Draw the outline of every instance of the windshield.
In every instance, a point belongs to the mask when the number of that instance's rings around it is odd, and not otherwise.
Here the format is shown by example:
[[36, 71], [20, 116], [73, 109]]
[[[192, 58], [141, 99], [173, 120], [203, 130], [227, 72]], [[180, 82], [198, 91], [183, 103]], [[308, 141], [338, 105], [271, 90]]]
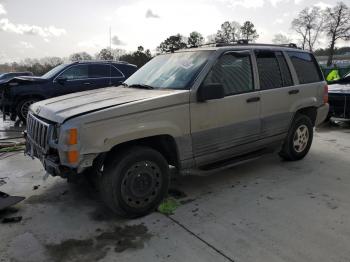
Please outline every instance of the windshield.
[[131, 76], [125, 83], [129, 86], [146, 85], [154, 88], [165, 89], [189, 89], [200, 71], [205, 65], [208, 58], [212, 51], [195, 51], [191, 52], [187, 52], [175, 53], [160, 55], [154, 58]]
[[60, 64], [62, 65], [59, 65], [55, 67], [46, 73], [47, 74], [42, 75], [42, 78], [48, 79], [53, 77], [65, 67], [67, 66], [64, 64]]

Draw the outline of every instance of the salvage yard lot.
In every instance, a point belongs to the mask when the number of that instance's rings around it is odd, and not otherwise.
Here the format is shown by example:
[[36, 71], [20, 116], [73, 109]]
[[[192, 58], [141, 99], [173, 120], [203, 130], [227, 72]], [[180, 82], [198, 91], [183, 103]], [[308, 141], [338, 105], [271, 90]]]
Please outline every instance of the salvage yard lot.
[[143, 218], [131, 220], [123, 220], [110, 213], [98, 199], [96, 191], [84, 181], [74, 185], [68, 184], [63, 179], [50, 177], [43, 181], [44, 171], [39, 161], [26, 158], [22, 152], [7, 157], [1, 156], [0, 165], [0, 190], [13, 195], [23, 195], [27, 199], [15, 207], [17, 211], [13, 209], [0, 213], [0, 217], [11, 216], [23, 216], [22, 222], [9, 224], [0, 224], [0, 261], [200, 261], [349, 261], [350, 255], [350, 174], [349, 170], [350, 156], [350, 127], [329, 127], [325, 125], [317, 130], [311, 150], [304, 160], [297, 162], [284, 162], [276, 155], [268, 155], [258, 160], [204, 177], [192, 176], [173, 179], [171, 187], [175, 190], [180, 205], [170, 217], [156, 212]]

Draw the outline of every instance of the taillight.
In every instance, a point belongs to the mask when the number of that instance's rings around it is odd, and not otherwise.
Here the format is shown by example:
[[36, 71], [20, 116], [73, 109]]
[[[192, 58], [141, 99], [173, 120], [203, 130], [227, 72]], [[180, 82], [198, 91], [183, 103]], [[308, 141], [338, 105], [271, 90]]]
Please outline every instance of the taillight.
[[328, 85], [326, 84], [324, 88], [323, 99], [324, 103], [328, 103]]

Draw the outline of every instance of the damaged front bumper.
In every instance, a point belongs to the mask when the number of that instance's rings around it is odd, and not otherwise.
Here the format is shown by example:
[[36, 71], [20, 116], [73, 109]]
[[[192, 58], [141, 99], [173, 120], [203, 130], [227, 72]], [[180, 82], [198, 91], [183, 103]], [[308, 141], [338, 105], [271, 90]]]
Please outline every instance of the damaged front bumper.
[[47, 173], [53, 176], [59, 176], [63, 178], [68, 178], [69, 176], [76, 175], [77, 173], [77, 169], [75, 168], [67, 167], [60, 164], [59, 156], [55, 154], [50, 154], [46, 152], [45, 152], [32, 141], [31, 141], [30, 137], [27, 136], [26, 132], [24, 132], [25, 140], [26, 138], [25, 151], [25, 155], [29, 156], [33, 159], [36, 158], [40, 160], [44, 168]]

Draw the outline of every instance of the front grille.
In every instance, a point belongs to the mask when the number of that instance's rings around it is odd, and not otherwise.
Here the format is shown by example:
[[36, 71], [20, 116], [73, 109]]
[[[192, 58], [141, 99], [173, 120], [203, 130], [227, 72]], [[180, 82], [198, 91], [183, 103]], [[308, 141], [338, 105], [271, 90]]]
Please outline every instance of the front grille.
[[329, 94], [330, 114], [331, 112], [332, 116], [343, 118], [349, 118], [350, 116], [350, 101], [349, 96], [342, 94]]
[[51, 127], [51, 125], [41, 120], [30, 113], [29, 112], [27, 119], [27, 136], [31, 143], [33, 143], [36, 147], [40, 148], [45, 153], [48, 149], [48, 141], [50, 133]]

